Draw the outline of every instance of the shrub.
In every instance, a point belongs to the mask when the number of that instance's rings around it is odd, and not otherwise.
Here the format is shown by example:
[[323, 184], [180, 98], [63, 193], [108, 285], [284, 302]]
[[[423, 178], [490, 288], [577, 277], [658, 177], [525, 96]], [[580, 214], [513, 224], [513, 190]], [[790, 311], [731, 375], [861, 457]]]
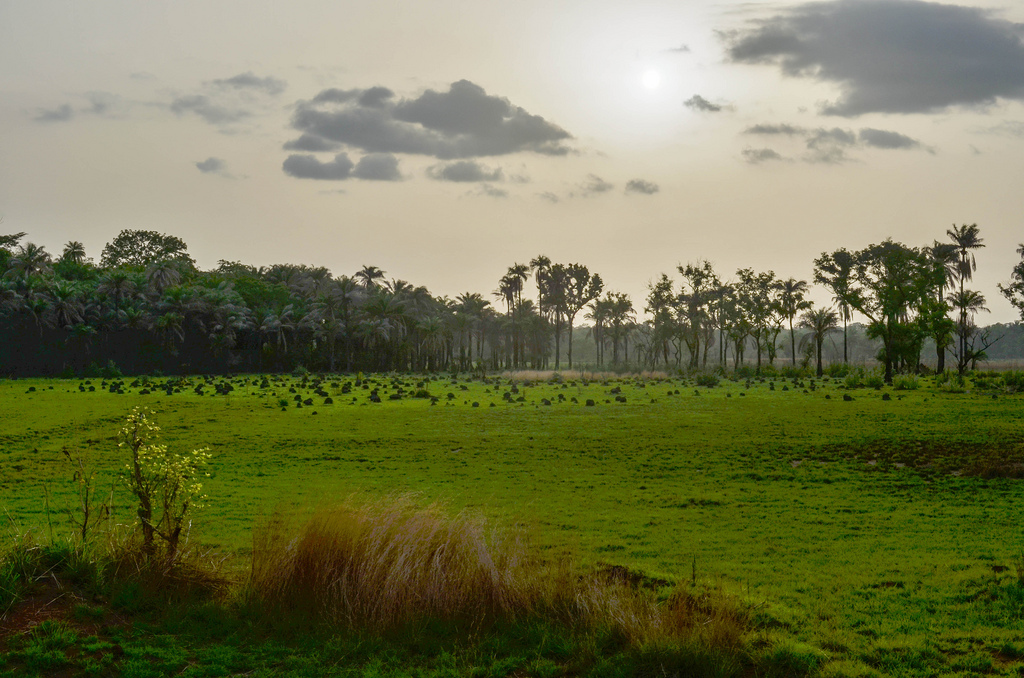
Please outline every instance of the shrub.
[[883, 387], [885, 382], [882, 374], [873, 371], [873, 372], [867, 375], [864, 380], [864, 385], [870, 388], [879, 389]]
[[956, 372], [948, 371], [936, 375], [935, 382], [937, 387], [949, 393], [964, 393], [966, 384], [964, 377]]
[[102, 378], [107, 379], [114, 379], [124, 377], [121, 371], [113, 360], [109, 360], [106, 366], [101, 371]]
[[160, 429], [155, 423], [153, 411], [136, 407], [131, 411], [118, 435], [118, 448], [127, 449], [130, 456], [126, 466], [128, 487], [138, 501], [137, 513], [143, 538], [143, 552], [148, 556], [154, 555], [156, 550], [155, 538], [159, 537], [164, 542], [168, 561], [174, 561], [184, 528], [191, 511], [200, 507], [203, 499], [201, 477], [210, 475], [202, 471], [209, 458], [208, 448], [199, 449], [186, 454], [171, 452], [166, 445], [157, 443]]
[[893, 386], [894, 390], [916, 390], [920, 387], [920, 383], [916, 375], [895, 375], [893, 382]]
[[1003, 385], [1006, 390], [1010, 392], [1016, 392], [1024, 390], [1024, 371], [1011, 371], [1003, 372], [1001, 376]]
[[844, 379], [844, 386], [848, 389], [860, 388], [863, 384], [863, 374], [861, 370], [851, 370], [846, 375]]
[[700, 386], [711, 388], [716, 387], [719, 383], [719, 377], [712, 373], [699, 373], [695, 378], [695, 383]]
[[827, 376], [835, 378], [845, 378], [851, 371], [850, 365], [843, 363], [834, 363], [827, 366], [823, 371]]

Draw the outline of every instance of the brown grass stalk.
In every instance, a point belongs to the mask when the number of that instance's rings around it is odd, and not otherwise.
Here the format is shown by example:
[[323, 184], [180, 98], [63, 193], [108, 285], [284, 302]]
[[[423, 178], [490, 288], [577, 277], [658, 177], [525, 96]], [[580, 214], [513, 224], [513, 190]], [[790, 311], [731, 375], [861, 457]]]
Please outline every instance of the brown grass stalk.
[[429, 619], [444, 619], [477, 626], [505, 619], [536, 617], [582, 630], [606, 628], [635, 644], [670, 640], [690, 640], [716, 647], [738, 646], [746, 628], [746, 612], [720, 591], [696, 593], [682, 587], [660, 602], [656, 589], [598, 572], [583, 573], [569, 561], [545, 562], [533, 556], [524, 539], [487, 527], [483, 521], [464, 513], [452, 516], [437, 504], [421, 507], [409, 496], [392, 496], [376, 502], [348, 501], [340, 506], [320, 509], [294, 530], [279, 513], [256, 527], [248, 595], [273, 610], [357, 628], [381, 631]]

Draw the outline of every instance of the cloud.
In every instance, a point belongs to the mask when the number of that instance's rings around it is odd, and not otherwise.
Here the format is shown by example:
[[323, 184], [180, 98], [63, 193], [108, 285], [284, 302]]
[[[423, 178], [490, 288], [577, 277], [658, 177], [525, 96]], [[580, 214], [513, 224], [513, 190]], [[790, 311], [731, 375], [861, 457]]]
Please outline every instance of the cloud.
[[774, 150], [769, 148], [762, 148], [758, 149], [748, 148], [742, 151], [742, 154], [748, 163], [754, 164], [758, 164], [769, 161], [779, 161], [784, 160], [783, 156]]
[[120, 97], [112, 93], [97, 91], [86, 92], [85, 98], [89, 101], [89, 107], [86, 112], [101, 116], [105, 116], [111, 114], [120, 102]]
[[224, 125], [240, 121], [250, 116], [247, 111], [240, 109], [233, 109], [215, 104], [206, 95], [191, 95], [179, 97], [173, 100], [169, 107], [172, 112], [179, 116], [189, 113], [194, 113], [208, 123], [214, 125]]
[[777, 65], [786, 76], [817, 79], [840, 87], [840, 98], [821, 107], [824, 114], [851, 117], [873, 112], [906, 114], [941, 111], [953, 106], [985, 106], [1002, 99], [1024, 100], [1024, 46], [1020, 26], [994, 17], [991, 12], [976, 8], [911, 0], [837, 0], [802, 4], [761, 22], [747, 30], [727, 35], [729, 59], [737, 63]]
[[226, 171], [226, 163], [221, 159], [213, 157], [210, 157], [203, 161], [197, 162], [195, 164], [199, 171], [205, 174], [224, 174]]
[[696, 111], [717, 113], [723, 110], [722, 106], [714, 104], [696, 93], [692, 97], [684, 102], [684, 106]]
[[475, 161], [469, 160], [463, 160], [441, 165], [437, 165], [428, 169], [428, 175], [435, 180], [455, 182], [485, 182], [502, 181], [504, 178], [502, 168], [491, 169]]
[[352, 172], [354, 165], [345, 152], [336, 155], [333, 161], [327, 162], [322, 162], [310, 155], [290, 155], [284, 162], [282, 168], [285, 174], [296, 178], [320, 180], [330, 180], [334, 181], [348, 179]]
[[625, 189], [625, 193], [638, 193], [647, 195], [651, 195], [658, 192], [661, 188], [656, 183], [641, 179], [634, 179], [627, 182]]
[[773, 125], [771, 124], [758, 124], [748, 128], [743, 132], [746, 134], [772, 135], [802, 136], [808, 132], [805, 128], [786, 124]]
[[1001, 122], [997, 125], [978, 130], [977, 131], [984, 133], [1001, 135], [1005, 136], [1024, 137], [1024, 121], [1013, 121], [1007, 120]]
[[[757, 124], [746, 129], [743, 133], [753, 135], [798, 137], [803, 140], [807, 151], [803, 158], [806, 162], [829, 164], [839, 164], [850, 160], [846, 150], [861, 147], [885, 150], [910, 149], [922, 149], [934, 154], [934, 150], [925, 146], [919, 141], [901, 133], [871, 128], [862, 128], [858, 133], [852, 130], [835, 127], [810, 129], [786, 124]], [[751, 160], [748, 156], [748, 161], [757, 162], [761, 160]]]
[[400, 181], [402, 176], [398, 169], [398, 160], [394, 155], [387, 153], [372, 153], [364, 156], [358, 161], [352, 173], [354, 177], [365, 180], [384, 181]]
[[559, 196], [552, 192], [544, 192], [537, 194], [540, 198], [549, 202], [553, 204], [560, 202]]
[[40, 109], [36, 116], [33, 117], [33, 121], [45, 123], [70, 121], [74, 116], [74, 112], [70, 104], [64, 104], [52, 109]]
[[830, 129], [820, 128], [810, 132], [807, 141], [807, 147], [810, 149], [819, 149], [837, 146], [851, 146], [857, 143], [857, 137], [852, 131], [836, 128]]
[[883, 149], [912, 149], [922, 147], [920, 142], [908, 136], [895, 132], [869, 128], [865, 128], [860, 130], [858, 137], [860, 142], [868, 146]]
[[227, 79], [221, 79], [213, 80], [212, 83], [220, 88], [224, 88], [240, 90], [260, 90], [270, 95], [277, 95], [283, 92], [288, 85], [285, 81], [269, 77], [258, 77], [250, 71], [245, 73], [240, 74]]
[[591, 195], [602, 194], [610, 191], [614, 188], [614, 184], [607, 182], [600, 177], [594, 174], [589, 174], [584, 182], [580, 187], [582, 191], [582, 195], [586, 197]]
[[318, 152], [337, 151], [341, 146], [341, 144], [310, 134], [303, 134], [299, 138], [286, 142], [283, 146], [283, 150], [289, 150], [311, 152]]
[[539, 116], [531, 114], [502, 97], [488, 95], [484, 89], [464, 79], [454, 83], [444, 92], [428, 90], [415, 99], [397, 99], [392, 91], [382, 87], [359, 90], [327, 89], [309, 101], [298, 102], [291, 126], [298, 131], [353, 148], [371, 152], [418, 154], [443, 159], [471, 158], [529, 152], [551, 155], [566, 155], [572, 150], [564, 144], [572, 138], [568, 132]]
[[670, 48], [666, 51], [673, 53], [690, 53], [691, 51], [690, 47], [686, 44], [682, 44], [679, 46], [674, 48]]
[[846, 149], [856, 145], [857, 137], [852, 131], [836, 128], [830, 129], [820, 128], [808, 132], [806, 143], [809, 153], [804, 156], [804, 160], [811, 163], [828, 164], [841, 164], [847, 162], [849, 158], [846, 153]]
[[508, 197], [508, 192], [505, 190], [487, 183], [483, 183], [480, 187], [476, 194], [481, 196], [497, 198], [504, 198]]

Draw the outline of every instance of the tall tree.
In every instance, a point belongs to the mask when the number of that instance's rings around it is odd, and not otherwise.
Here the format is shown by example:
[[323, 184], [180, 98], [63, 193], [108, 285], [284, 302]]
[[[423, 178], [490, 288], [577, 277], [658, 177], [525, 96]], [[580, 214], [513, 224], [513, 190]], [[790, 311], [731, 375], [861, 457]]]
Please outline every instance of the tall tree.
[[[551, 279], [558, 282], [553, 300], [560, 318], [564, 318], [568, 328], [568, 366], [572, 369], [573, 337], [573, 328], [575, 317], [583, 307], [599, 296], [603, 289], [603, 282], [598, 274], [591, 275], [587, 267], [576, 263], [567, 265], [556, 264], [551, 267]], [[558, 369], [558, 349], [556, 348], [556, 369]], [[558, 341], [557, 336], [559, 329], [556, 322], [556, 346]]]
[[917, 312], [930, 294], [929, 260], [921, 251], [887, 239], [880, 244], [872, 245], [856, 253], [854, 284], [849, 297], [851, 305], [870, 320], [867, 336], [883, 341], [879, 358], [885, 365], [885, 381], [891, 384], [895, 365], [909, 363], [911, 356], [919, 355], [925, 331], [912, 315]]
[[798, 313], [811, 308], [811, 303], [805, 299], [808, 288], [807, 281], [799, 281], [792, 277], [779, 283], [779, 293], [778, 297], [781, 314], [787, 319], [789, 324], [791, 351], [791, 365], [796, 368], [796, 360], [795, 356], [796, 346], [793, 321]]
[[959, 320], [958, 324], [959, 346], [958, 371], [962, 374], [966, 368], [964, 357], [967, 352], [968, 339], [972, 326], [969, 316], [970, 310], [966, 304], [974, 298], [966, 292], [965, 283], [971, 279], [977, 267], [974, 251], [984, 247], [983, 241], [979, 236], [979, 229], [977, 224], [965, 225], [958, 227], [954, 224], [953, 228], [946, 231], [958, 253], [957, 279], [959, 286], [958, 294], [949, 299], [959, 310]]
[[837, 328], [838, 322], [838, 314], [830, 307], [806, 311], [801, 317], [799, 327], [811, 330], [803, 339], [813, 342], [816, 350], [816, 375], [820, 378], [823, 374], [822, 355], [823, 343], [828, 333]]
[[384, 271], [375, 266], [368, 266], [364, 265], [354, 276], [359, 282], [365, 290], [369, 291], [380, 286], [379, 281], [383, 279], [385, 275]]
[[815, 283], [825, 285], [833, 294], [833, 300], [837, 303], [843, 324], [843, 358], [844, 364], [848, 364], [848, 323], [851, 318], [853, 286], [853, 277], [856, 266], [856, 255], [842, 248], [830, 253], [824, 253], [814, 261]]
[[933, 245], [923, 249], [931, 265], [932, 284], [935, 289], [934, 301], [926, 308], [927, 323], [936, 348], [936, 372], [945, 372], [945, 361], [946, 353], [952, 341], [955, 325], [948, 317], [949, 307], [945, 290], [956, 282], [960, 256], [955, 244], [934, 241]]
[[105, 246], [101, 256], [101, 266], [108, 269], [128, 267], [143, 269], [154, 263], [169, 260], [173, 260], [193, 270], [195, 262], [187, 252], [187, 245], [181, 238], [146, 230], [122, 230], [117, 237]]

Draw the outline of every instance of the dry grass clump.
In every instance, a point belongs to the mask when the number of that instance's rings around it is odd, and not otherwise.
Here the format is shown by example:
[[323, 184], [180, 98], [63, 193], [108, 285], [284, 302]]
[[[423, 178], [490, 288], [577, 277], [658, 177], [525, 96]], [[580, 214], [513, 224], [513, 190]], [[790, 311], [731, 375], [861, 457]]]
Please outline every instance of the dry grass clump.
[[409, 497], [394, 497], [383, 503], [359, 505], [353, 502], [337, 507], [320, 509], [292, 536], [287, 535], [283, 519], [274, 518], [255, 529], [251, 581], [252, 592], [264, 601], [286, 610], [314, 613], [327, 620], [380, 630], [424, 618], [457, 618], [477, 623], [489, 617], [511, 615], [529, 605], [529, 595], [524, 587], [523, 551], [464, 514], [449, 518], [436, 505], [418, 509]]
[[632, 645], [669, 640], [687, 640], [722, 648], [739, 646], [747, 624], [746, 612], [720, 592], [696, 593], [680, 588], [661, 601], [655, 586], [645, 585], [641, 576], [622, 568], [583, 574], [569, 562], [549, 563], [532, 556], [523, 540], [486, 527], [485, 523], [464, 513], [452, 516], [437, 505], [419, 507], [408, 495], [371, 502], [349, 501], [342, 506], [320, 509], [292, 533], [280, 515], [256, 527], [249, 592], [253, 599], [281, 613], [315, 617], [328, 622], [381, 631], [429, 619], [442, 619], [478, 626], [503, 620], [535, 618], [581, 630], [608, 630]]

